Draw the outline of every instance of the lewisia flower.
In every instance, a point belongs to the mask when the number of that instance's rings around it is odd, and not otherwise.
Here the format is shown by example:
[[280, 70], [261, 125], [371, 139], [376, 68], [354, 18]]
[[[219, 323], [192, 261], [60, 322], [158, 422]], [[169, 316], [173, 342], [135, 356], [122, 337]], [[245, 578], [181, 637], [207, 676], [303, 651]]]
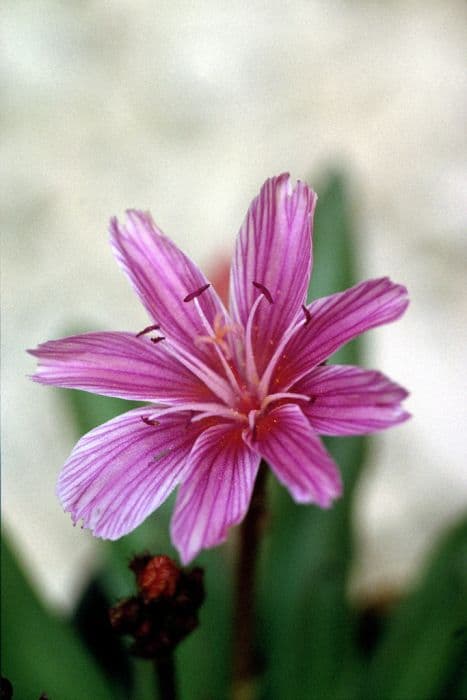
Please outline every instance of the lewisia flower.
[[262, 457], [297, 502], [328, 507], [343, 491], [339, 471], [318, 436], [367, 434], [400, 423], [409, 417], [399, 404], [408, 392], [378, 372], [352, 366], [324, 365], [325, 361], [344, 344], [370, 328], [399, 319], [408, 305], [406, 288], [385, 278], [375, 279], [305, 305], [312, 260], [311, 231], [317, 195], [301, 181], [293, 189], [287, 173], [267, 180], [251, 205], [239, 233], [231, 270], [229, 312], [201, 271], [159, 230], [148, 213], [130, 210], [124, 224], [113, 218], [110, 225], [111, 243], [118, 260], [151, 317], [151, 325], [139, 332], [96, 332], [47, 342], [30, 352], [40, 360], [34, 379], [41, 383], [145, 402], [149, 405], [128, 412], [89, 432], [78, 442], [59, 477], [58, 496], [75, 523], [79, 520], [97, 536], [114, 540], [134, 529], [179, 486], [171, 527], [172, 538], [185, 564], [202, 549], [224, 542], [230, 527], [240, 522], [247, 511]]

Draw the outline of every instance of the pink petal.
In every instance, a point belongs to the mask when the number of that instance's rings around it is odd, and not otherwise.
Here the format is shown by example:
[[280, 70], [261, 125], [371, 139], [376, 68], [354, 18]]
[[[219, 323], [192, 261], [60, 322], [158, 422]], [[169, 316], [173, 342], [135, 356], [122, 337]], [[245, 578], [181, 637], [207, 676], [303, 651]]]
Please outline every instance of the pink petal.
[[171, 527], [172, 539], [180, 554], [184, 565], [192, 560], [201, 549], [216, 546], [225, 540], [230, 527], [240, 522], [245, 514], [249, 504], [259, 464], [259, 456], [251, 452], [242, 440], [240, 428], [229, 424], [221, 424], [209, 428], [202, 433], [195, 444], [189, 458], [191, 472], [179, 490]]
[[285, 391], [317, 365], [338, 350], [341, 346], [362, 333], [380, 325], [394, 321], [401, 317], [408, 305], [407, 291], [404, 286], [392, 283], [387, 277], [366, 281], [342, 292], [318, 299], [309, 306], [310, 320], [299, 328], [285, 348], [280, 361], [276, 367], [272, 383], [274, 391]]
[[141, 419], [148, 415], [148, 409], [138, 408], [120, 416], [90, 431], [78, 442], [60, 474], [57, 490], [59, 498], [65, 510], [70, 512], [75, 523], [79, 520], [97, 536], [114, 540], [134, 529], [167, 498], [183, 477], [187, 468], [187, 457], [200, 430], [189, 423], [190, 414], [183, 413], [162, 418], [159, 425], [148, 425]]
[[257, 370], [261, 373], [279, 340], [299, 311], [306, 297], [310, 275], [312, 255], [311, 244], [312, 219], [317, 195], [305, 184], [298, 181], [293, 191], [288, 174], [267, 180], [250, 206], [238, 238], [231, 273], [231, 311], [234, 319], [245, 327], [251, 308], [261, 291], [254, 283], [264, 286], [272, 298], [272, 304], [265, 298], [256, 313], [255, 321], [257, 326], [253, 341]]
[[336, 465], [327, 452], [307, 419], [297, 405], [289, 403], [276, 408], [258, 421], [255, 429], [249, 430], [245, 437], [246, 442], [265, 459], [281, 483], [285, 485], [295, 500], [300, 503], [315, 503], [324, 508], [329, 507], [334, 499], [341, 495], [342, 485], [340, 474]]
[[[153, 319], [160, 325], [163, 335], [176, 342], [190, 354], [202, 359], [208, 364], [218, 365], [217, 357], [211, 344], [194, 342], [200, 336], [206, 336], [207, 332], [200, 318], [193, 300], [183, 301], [190, 295], [209, 284], [207, 279], [194, 263], [171, 241], [157, 228], [150, 215], [139, 211], [129, 210], [125, 225], [119, 223], [115, 217], [110, 223], [111, 242], [117, 259], [127, 274], [136, 292]], [[219, 312], [226, 317], [226, 312], [215, 290], [211, 287], [203, 292], [198, 298], [201, 308], [210, 324]]]
[[136, 400], [181, 402], [194, 401], [213, 401], [213, 395], [202, 382], [166, 351], [163, 342], [155, 344], [148, 338], [122, 332], [96, 332], [50, 341], [29, 352], [39, 359], [38, 368], [32, 378], [39, 383], [84, 390], [104, 395]]
[[391, 381], [381, 373], [362, 369], [358, 367], [337, 365], [316, 368], [294, 386], [294, 391], [308, 395], [313, 398], [311, 402], [302, 406], [302, 410], [318, 433], [329, 435], [353, 435], [370, 433], [393, 426], [406, 420], [411, 416], [399, 404], [408, 394], [405, 389]]

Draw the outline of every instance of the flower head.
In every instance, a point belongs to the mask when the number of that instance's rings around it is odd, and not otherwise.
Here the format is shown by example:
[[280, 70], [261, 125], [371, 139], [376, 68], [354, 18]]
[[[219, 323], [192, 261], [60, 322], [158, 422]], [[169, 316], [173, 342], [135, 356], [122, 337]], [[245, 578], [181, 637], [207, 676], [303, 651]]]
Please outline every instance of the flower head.
[[408, 306], [406, 288], [385, 278], [375, 279], [305, 305], [312, 260], [312, 221], [317, 195], [302, 181], [292, 187], [287, 173], [267, 180], [251, 205], [239, 233], [231, 271], [229, 312], [200, 270], [159, 230], [148, 213], [129, 210], [124, 224], [113, 218], [109, 227], [114, 253], [151, 317], [151, 325], [141, 331], [90, 333], [45, 343], [30, 352], [40, 360], [34, 379], [42, 383], [146, 402], [148, 406], [131, 411], [89, 432], [79, 441], [63, 469], [58, 482], [58, 495], [65, 509], [98, 537], [116, 539], [134, 529], [179, 486], [171, 528], [172, 539], [186, 564], [203, 548], [215, 546], [226, 539], [229, 528], [242, 520], [248, 508], [260, 461], [263, 457], [297, 502], [329, 507], [342, 490], [339, 472], [318, 435], [353, 435], [373, 432], [402, 422], [409, 416], [399, 405], [408, 393], [380, 373], [351, 366], [323, 366], [324, 361], [344, 344], [370, 328], [398, 319]]

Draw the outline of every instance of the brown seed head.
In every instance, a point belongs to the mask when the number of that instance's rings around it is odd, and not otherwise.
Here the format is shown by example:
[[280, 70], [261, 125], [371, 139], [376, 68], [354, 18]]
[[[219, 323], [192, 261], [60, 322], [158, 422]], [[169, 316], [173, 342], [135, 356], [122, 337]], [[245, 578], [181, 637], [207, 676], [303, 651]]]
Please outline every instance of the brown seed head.
[[145, 602], [155, 600], [160, 597], [172, 597], [175, 593], [180, 574], [180, 570], [172, 559], [164, 555], [160, 555], [150, 558], [147, 562], [136, 574], [137, 584], [140, 591], [141, 595]]

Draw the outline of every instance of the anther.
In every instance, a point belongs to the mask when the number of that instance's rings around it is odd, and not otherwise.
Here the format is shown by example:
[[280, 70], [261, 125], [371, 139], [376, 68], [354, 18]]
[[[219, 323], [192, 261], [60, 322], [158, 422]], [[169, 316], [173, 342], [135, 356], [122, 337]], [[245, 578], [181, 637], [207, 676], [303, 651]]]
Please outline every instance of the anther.
[[161, 337], [150, 338], [151, 342], [156, 343], [161, 342], [159, 341], [165, 340], [165, 337], [163, 336], [159, 336]]
[[198, 297], [211, 286], [209, 282], [207, 284], [203, 286], [197, 290], [188, 294], [182, 301], [187, 302], [191, 301], [197, 297]]
[[312, 317], [311, 314], [311, 313], [308, 308], [304, 305], [302, 305], [302, 309], [305, 315], [305, 321], [304, 325], [306, 325], [310, 322]]
[[267, 288], [262, 284], [255, 281], [252, 281], [253, 285], [262, 292], [270, 304], [274, 303], [273, 302], [273, 299], [271, 294]]
[[152, 419], [147, 416], [140, 416], [141, 419], [146, 425], [151, 426], [157, 426], [159, 425], [159, 421]]
[[153, 324], [155, 325], [151, 325], [145, 328], [138, 333], [137, 332], [136, 337], [139, 337], [148, 333], [152, 331], [160, 329], [160, 326], [157, 324]]

